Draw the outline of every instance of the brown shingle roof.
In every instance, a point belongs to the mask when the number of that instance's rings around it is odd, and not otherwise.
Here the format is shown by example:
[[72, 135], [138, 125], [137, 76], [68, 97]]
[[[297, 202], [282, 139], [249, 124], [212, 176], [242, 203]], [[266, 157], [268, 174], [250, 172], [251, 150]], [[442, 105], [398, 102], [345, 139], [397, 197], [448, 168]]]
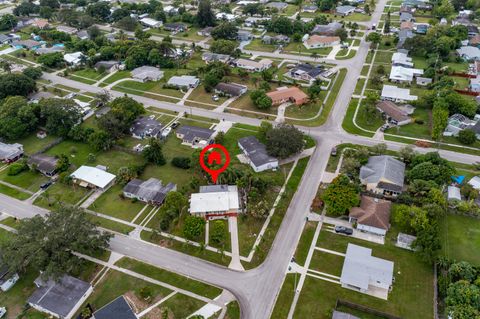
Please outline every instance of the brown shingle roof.
[[389, 219], [390, 221], [390, 214], [391, 202], [386, 200], [379, 199], [367, 196], [362, 196], [361, 201], [360, 207], [353, 207], [350, 211], [349, 216], [357, 219], [357, 223], [382, 229], [388, 230], [390, 226]]
[[377, 104], [377, 108], [393, 119], [398, 122], [402, 122], [410, 119], [410, 118], [407, 113], [398, 108], [398, 106], [394, 103], [390, 101], [382, 101]]

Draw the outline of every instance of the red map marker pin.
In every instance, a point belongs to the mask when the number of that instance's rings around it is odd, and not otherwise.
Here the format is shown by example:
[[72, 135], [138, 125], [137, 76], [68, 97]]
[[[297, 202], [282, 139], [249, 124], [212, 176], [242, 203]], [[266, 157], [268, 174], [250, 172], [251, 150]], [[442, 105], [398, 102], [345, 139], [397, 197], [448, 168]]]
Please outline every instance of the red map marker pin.
[[[230, 163], [230, 156], [228, 152], [224, 146], [219, 144], [212, 144], [207, 146], [201, 151], [199, 159], [200, 164], [203, 169], [209, 174], [210, 174], [214, 183], [217, 181], [219, 174], [226, 170]], [[222, 167], [215, 169], [210, 168], [207, 164], [210, 165], [214, 164], [219, 165], [222, 163], [222, 157], [225, 159]], [[209, 150], [210, 152], [207, 157], [207, 163], [205, 163], [205, 155]]]

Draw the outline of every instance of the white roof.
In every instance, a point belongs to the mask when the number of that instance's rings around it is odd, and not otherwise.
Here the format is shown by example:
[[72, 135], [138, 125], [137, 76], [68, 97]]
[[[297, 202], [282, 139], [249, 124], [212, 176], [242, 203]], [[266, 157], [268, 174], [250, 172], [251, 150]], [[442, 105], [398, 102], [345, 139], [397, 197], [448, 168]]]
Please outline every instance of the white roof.
[[238, 17], [235, 15], [230, 13], [220, 12], [216, 14], [216, 18], [219, 19], [224, 19], [230, 21], [234, 20]]
[[472, 177], [468, 183], [469, 184], [475, 189], [478, 190], [480, 190], [480, 176], [474, 176], [473, 179]]
[[168, 80], [168, 84], [173, 85], [184, 86], [188, 86], [197, 84], [199, 80], [197, 77], [193, 76], [181, 75], [183, 76], [173, 76]]
[[162, 24], [162, 22], [154, 19], [148, 18], [143, 18], [139, 21], [142, 23], [146, 25], [154, 27]]
[[343, 284], [347, 284], [367, 290], [369, 289], [369, 285], [386, 289], [390, 287], [393, 281], [393, 277], [394, 263], [390, 261], [371, 256], [372, 252], [371, 249], [359, 246], [349, 243], [348, 245], [340, 281]]
[[116, 176], [112, 174], [100, 169], [95, 167], [86, 166], [82, 166], [70, 175], [72, 176], [70, 177], [81, 180], [100, 188], [104, 188], [105, 187], [114, 180]]
[[480, 59], [480, 49], [476, 47], [470, 46], [462, 46], [461, 48], [457, 49], [457, 51], [459, 55], [468, 59]]
[[410, 90], [408, 89], [399, 88], [395, 86], [388, 85], [384, 85], [382, 91], [381, 95], [383, 98], [396, 99], [408, 101], [418, 100], [418, 96], [410, 95]]
[[413, 67], [412, 58], [408, 57], [408, 55], [402, 52], [396, 52], [392, 55], [392, 59], [391, 60], [393, 64], [398, 64], [409, 65], [407, 66]]
[[423, 75], [423, 70], [420, 69], [408, 68], [401, 66], [392, 66], [390, 74], [390, 80], [394, 80], [407, 81], [411, 82], [412, 81], [414, 76]]
[[238, 195], [238, 190], [236, 186], [228, 186], [228, 191], [213, 192], [197, 193], [191, 194], [190, 203], [190, 212], [193, 213], [224, 212], [234, 210], [238, 210], [240, 206]]
[[448, 186], [448, 200], [456, 199], [457, 200], [461, 200], [460, 188], [453, 186]]
[[72, 53], [68, 53], [64, 54], [64, 60], [68, 63], [75, 63], [79, 61], [83, 55], [83, 53], [81, 52], [76, 52]]

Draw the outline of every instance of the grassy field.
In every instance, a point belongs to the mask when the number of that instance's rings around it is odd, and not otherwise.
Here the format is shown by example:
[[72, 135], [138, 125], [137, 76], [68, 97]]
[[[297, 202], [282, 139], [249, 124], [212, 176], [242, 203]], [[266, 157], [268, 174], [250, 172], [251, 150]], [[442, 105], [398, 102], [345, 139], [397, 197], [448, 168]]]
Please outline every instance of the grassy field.
[[55, 136], [49, 135], [45, 138], [41, 139], [36, 136], [36, 133], [32, 133], [26, 137], [21, 139], [15, 142], [22, 144], [25, 152], [28, 155], [30, 155], [37, 152], [41, 150], [46, 146], [54, 141], [56, 138]]
[[213, 299], [221, 294], [222, 290], [195, 280], [185, 277], [176, 274], [129, 258], [125, 257], [116, 263], [117, 266], [131, 270], [138, 273], [175, 286], [192, 292], [205, 297]]
[[88, 208], [97, 212], [108, 215], [128, 221], [131, 221], [140, 211], [145, 205], [145, 204], [139, 201], [134, 202], [130, 199], [126, 198], [121, 198], [119, 194], [122, 194], [123, 185], [114, 185], [100, 196], [95, 202]]
[[254, 39], [244, 48], [247, 50], [259, 51], [270, 52], [274, 52], [277, 46], [268, 44], [263, 43], [261, 39]]
[[467, 261], [475, 265], [480, 266], [480, 255], [472, 252], [477, 251], [480, 246], [480, 220], [471, 217], [449, 214], [444, 217], [440, 224], [443, 254], [447, 257], [457, 261]]
[[[300, 276], [297, 274], [286, 274], [281, 290], [279, 294], [274, 308], [272, 314], [271, 318], [283, 319], [287, 318], [295, 292], [295, 277], [297, 277], [297, 283]], [[311, 316], [307, 316], [309, 317], [304, 318], [311, 318]]]
[[2, 184], [0, 184], [0, 193], [2, 193], [8, 196], [13, 197], [17, 199], [22, 200], [28, 199], [31, 195], [29, 194], [10, 187]]
[[375, 134], [374, 133], [370, 133], [363, 130], [354, 125], [353, 120], [354, 115], [358, 104], [358, 99], [355, 98], [351, 100], [345, 116], [342, 123], [342, 126], [344, 130], [352, 134], [364, 136], [371, 137]]
[[100, 227], [124, 234], [127, 234], [134, 230], [134, 227], [117, 222], [111, 220], [96, 216], [92, 215], [88, 215], [89, 219]]
[[169, 310], [169, 318], [175, 319], [186, 318], [193, 313], [198, 310], [206, 304], [202, 301], [198, 300], [183, 294], [177, 293], [159, 306], [160, 309], [165, 309], [165, 308]]
[[321, 48], [313, 49], [308, 49], [301, 43], [292, 42], [288, 44], [288, 45], [284, 47], [283, 51], [286, 53], [295, 53], [305, 55], [310, 55], [314, 53], [318, 54], [318, 56], [326, 56], [332, 51], [332, 47]]
[[22, 188], [30, 191], [35, 192], [39, 190], [40, 185], [48, 181], [48, 178], [39, 173], [30, 170], [24, 171], [17, 175], [13, 176], [8, 175], [8, 168], [0, 173], [0, 179], [8, 183]]
[[303, 266], [305, 263], [311, 243], [312, 240], [314, 235], [317, 223], [315, 222], [307, 222], [304, 227], [304, 229], [298, 245], [296, 249], [295, 255], [296, 263]]
[[85, 188], [75, 185], [69, 186], [58, 182], [51, 186], [41, 195], [34, 201], [34, 204], [41, 207], [49, 209], [53, 209], [58, 207], [61, 203], [73, 205], [77, 203], [88, 194], [89, 190]]

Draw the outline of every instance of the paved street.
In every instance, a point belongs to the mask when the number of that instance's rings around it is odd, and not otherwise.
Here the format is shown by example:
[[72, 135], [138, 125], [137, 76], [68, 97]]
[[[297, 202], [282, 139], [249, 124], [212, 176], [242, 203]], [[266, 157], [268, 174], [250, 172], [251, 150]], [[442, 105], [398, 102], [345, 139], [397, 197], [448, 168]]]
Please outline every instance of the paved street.
[[[315, 196], [329, 158], [331, 148], [335, 145], [342, 143], [373, 145], [379, 142], [370, 138], [348, 134], [342, 129], [341, 124], [369, 49], [369, 44], [362, 40], [357, 53], [353, 59], [338, 61], [328, 61], [347, 68], [347, 74], [326, 124], [315, 128], [302, 128], [316, 140], [318, 146], [313, 154], [297, 191], [293, 198], [265, 262], [255, 269], [246, 272], [232, 270], [179, 252], [164, 248], [125, 235], [116, 235], [111, 241], [111, 249], [116, 252], [195, 279], [227, 289], [237, 298], [241, 308], [242, 318], [255, 319], [264, 319], [269, 318], [282, 285], [289, 262], [294, 253], [302, 232], [310, 204]], [[145, 105], [180, 112], [186, 112], [205, 117], [259, 126], [260, 120], [227, 113], [222, 113], [160, 101], [136, 95], [135, 100]], [[0, 211], [21, 218], [26, 218], [39, 214], [46, 214], [46, 210], [34, 206], [27, 202], [23, 202], [0, 194]], [[102, 88], [78, 82], [51, 74], [44, 74], [44, 79], [88, 92], [102, 92]], [[462, 163], [473, 163], [480, 160], [475, 156], [446, 151], [439, 151], [446, 159]], [[379, 0], [368, 26], [379, 22], [386, 0]], [[248, 52], [253, 54], [298, 60], [298, 55], [274, 54], [261, 52]], [[389, 149], [398, 150], [405, 144], [386, 141]], [[125, 96], [122, 92], [110, 91], [114, 97]], [[416, 148], [420, 153], [432, 150]], [[302, 60], [310, 61], [311, 57], [301, 57]], [[325, 61], [319, 58], [315, 61]]]

